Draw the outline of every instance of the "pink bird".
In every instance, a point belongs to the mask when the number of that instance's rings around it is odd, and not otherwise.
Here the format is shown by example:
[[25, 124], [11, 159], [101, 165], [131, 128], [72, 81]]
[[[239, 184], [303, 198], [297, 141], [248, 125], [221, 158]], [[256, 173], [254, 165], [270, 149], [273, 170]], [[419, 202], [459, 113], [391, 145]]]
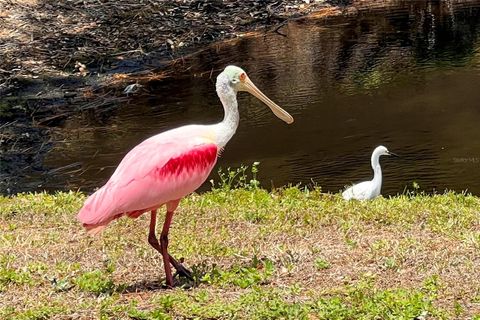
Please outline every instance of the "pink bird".
[[[234, 66], [228, 66], [217, 77], [216, 90], [225, 110], [224, 120], [215, 125], [187, 125], [164, 132], [147, 139], [128, 152], [106, 184], [99, 189], [86, 200], [78, 215], [78, 219], [90, 234], [98, 234], [113, 220], [125, 215], [134, 219], [146, 212], [150, 211], [151, 215], [148, 239], [149, 244], [162, 255], [166, 277], [166, 287], [173, 287], [173, 278], [170, 263], [174, 266], [178, 274], [191, 279], [191, 272], [168, 253], [168, 234], [174, 212], [182, 198], [196, 190], [206, 180], [217, 160], [219, 153], [235, 133], [239, 123], [239, 114], [236, 96], [238, 91], [248, 91], [267, 105], [277, 117], [289, 124], [293, 122], [292, 116], [264, 95], [252, 82], [241, 68]], [[157, 209], [166, 204], [166, 216], [159, 242], [155, 234]]]

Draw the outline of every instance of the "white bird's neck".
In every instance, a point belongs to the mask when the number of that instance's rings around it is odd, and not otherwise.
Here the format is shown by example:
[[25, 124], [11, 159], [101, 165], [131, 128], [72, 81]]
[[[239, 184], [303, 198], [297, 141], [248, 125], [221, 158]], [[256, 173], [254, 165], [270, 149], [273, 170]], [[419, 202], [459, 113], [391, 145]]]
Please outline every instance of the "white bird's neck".
[[376, 187], [380, 188], [382, 183], [382, 172], [381, 167], [379, 161], [380, 155], [375, 153], [373, 153], [371, 158], [371, 162], [372, 168], [374, 172], [374, 176], [373, 181], [376, 186]]
[[216, 140], [217, 144], [219, 148], [223, 148], [234, 135], [239, 124], [239, 115], [237, 99], [236, 97], [237, 93], [229, 84], [228, 76], [222, 74], [217, 77], [216, 88], [217, 93], [223, 105], [224, 109], [224, 119], [219, 123], [212, 126], [215, 132]]

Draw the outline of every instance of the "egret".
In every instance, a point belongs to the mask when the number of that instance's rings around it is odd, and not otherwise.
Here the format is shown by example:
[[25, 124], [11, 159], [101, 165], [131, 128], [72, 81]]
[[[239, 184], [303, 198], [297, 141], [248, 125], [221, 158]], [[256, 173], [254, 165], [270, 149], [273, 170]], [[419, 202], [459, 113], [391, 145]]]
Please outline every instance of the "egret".
[[371, 157], [371, 165], [374, 172], [373, 180], [362, 182], [352, 186], [345, 190], [342, 195], [345, 200], [357, 199], [358, 200], [369, 200], [374, 198], [380, 195], [382, 183], [382, 174], [381, 167], [379, 162], [380, 156], [385, 155], [389, 155], [398, 157], [398, 155], [394, 153], [389, 151], [386, 147], [382, 146], [377, 146], [374, 150]]
[[[216, 82], [216, 91], [224, 108], [224, 120], [214, 125], [188, 125], [169, 130], [146, 139], [126, 154], [108, 181], [86, 200], [78, 215], [78, 219], [90, 234], [96, 234], [102, 231], [110, 222], [123, 216], [135, 218], [150, 210], [150, 221], [148, 239], [149, 244], [162, 255], [167, 287], [174, 286], [171, 265], [177, 270], [177, 274], [190, 278], [192, 273], [168, 253], [168, 235], [174, 212], [182, 198], [196, 190], [206, 179], [217, 161], [218, 155], [235, 133], [239, 123], [239, 113], [236, 95], [240, 91], [247, 91], [266, 104], [277, 117], [290, 125], [294, 120], [292, 116], [272, 101], [257, 88], [241, 68], [234, 66], [228, 66], [218, 76]], [[156, 235], [157, 208], [166, 205], [166, 215], [159, 242]]]

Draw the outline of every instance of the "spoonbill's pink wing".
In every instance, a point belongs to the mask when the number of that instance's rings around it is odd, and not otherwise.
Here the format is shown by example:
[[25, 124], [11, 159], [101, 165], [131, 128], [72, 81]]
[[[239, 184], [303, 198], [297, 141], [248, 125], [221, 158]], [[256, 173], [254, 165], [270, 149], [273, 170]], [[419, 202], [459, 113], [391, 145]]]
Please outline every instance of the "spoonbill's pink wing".
[[169, 201], [176, 200], [181, 198], [197, 189], [206, 179], [216, 163], [218, 148], [211, 140], [198, 138], [192, 139], [173, 139], [167, 135], [161, 134], [146, 140], [133, 149], [125, 156], [108, 182], [88, 198], [77, 216], [88, 230], [98, 226], [104, 226], [114, 219], [126, 214], [136, 218], [146, 211], [156, 208]]

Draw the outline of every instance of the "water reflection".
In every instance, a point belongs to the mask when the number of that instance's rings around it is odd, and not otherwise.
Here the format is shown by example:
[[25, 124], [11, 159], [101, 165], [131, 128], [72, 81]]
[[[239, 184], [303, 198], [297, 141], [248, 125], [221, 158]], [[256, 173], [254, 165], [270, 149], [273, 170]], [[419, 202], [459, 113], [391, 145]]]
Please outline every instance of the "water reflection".
[[158, 83], [153, 88], [155, 96], [141, 101], [133, 99], [109, 116], [94, 122], [91, 117], [71, 119], [60, 134], [62, 140], [48, 156], [47, 165], [53, 168], [79, 163], [81, 167], [48, 175], [50, 180], [40, 183], [42, 188], [91, 190], [104, 182], [127, 151], [150, 135], [187, 123], [211, 123], [222, 120], [223, 112], [214, 90], [214, 79], [210, 79], [210, 70], [221, 70], [226, 64], [236, 64], [245, 68], [254, 82], [271, 98], [295, 117], [296, 122], [289, 127], [275, 117], [256, 99], [245, 94], [240, 95], [241, 120], [239, 129], [218, 162], [224, 167], [261, 161], [259, 177], [266, 187], [300, 183], [318, 183], [324, 190], [335, 192], [348, 184], [371, 176], [369, 158], [374, 147], [380, 144], [401, 155], [400, 159], [382, 158], [384, 177], [384, 194], [400, 193], [415, 180], [425, 190], [466, 189], [480, 195], [480, 112], [478, 108], [480, 72], [479, 29], [480, 4], [460, 5], [458, 1], [397, 1], [388, 12], [371, 8], [348, 18], [337, 17], [320, 20], [304, 20], [288, 24], [282, 31], [286, 37], [273, 33], [260, 37], [240, 40], [234, 45], [214, 47], [186, 60], [189, 70], [187, 76]]

